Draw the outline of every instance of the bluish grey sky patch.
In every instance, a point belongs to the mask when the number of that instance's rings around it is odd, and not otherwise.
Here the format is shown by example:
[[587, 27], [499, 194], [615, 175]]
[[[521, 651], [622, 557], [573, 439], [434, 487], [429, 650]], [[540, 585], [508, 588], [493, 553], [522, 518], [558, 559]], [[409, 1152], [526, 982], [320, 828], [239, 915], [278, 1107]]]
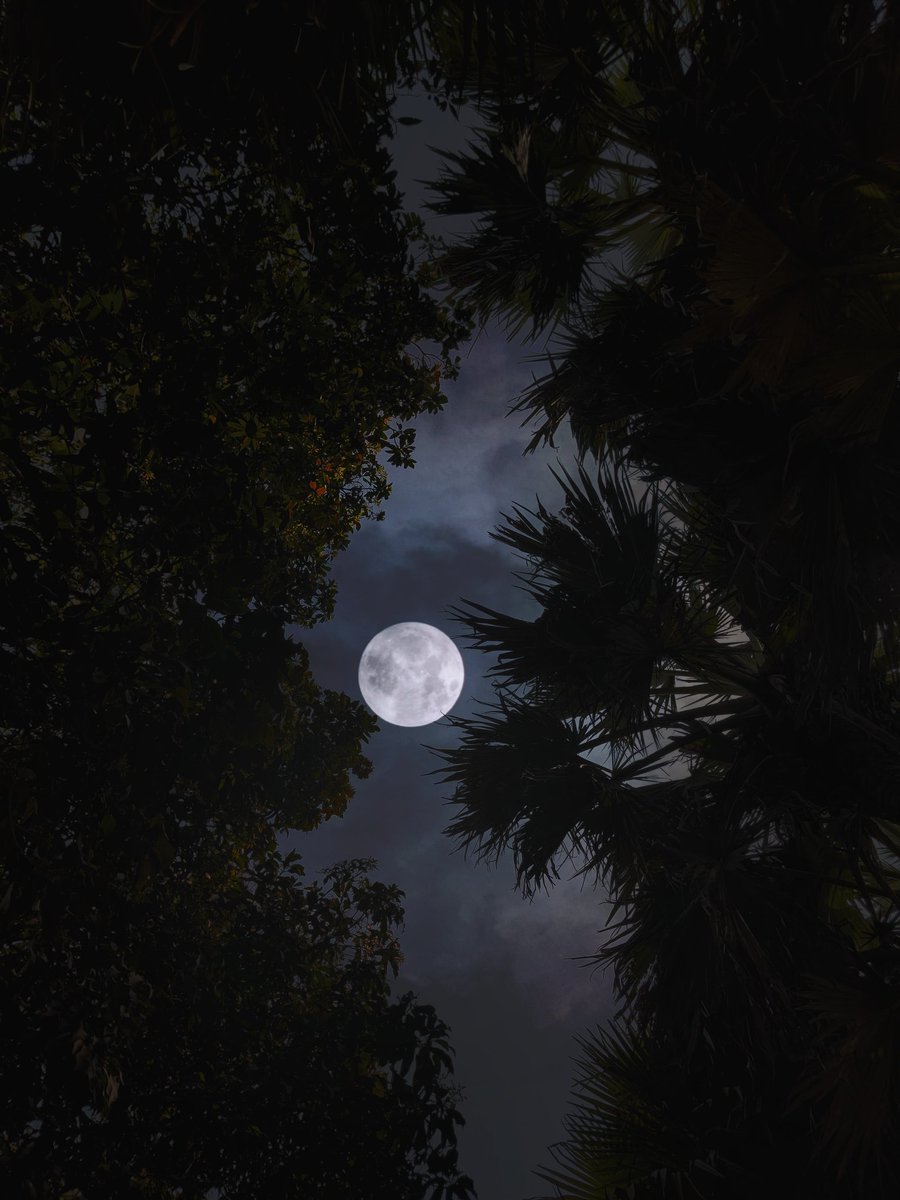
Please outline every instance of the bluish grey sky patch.
[[[561, 1139], [572, 1076], [573, 1035], [611, 1015], [610, 981], [574, 960], [598, 949], [608, 911], [604, 896], [561, 869], [561, 881], [529, 902], [517, 889], [510, 855], [494, 867], [465, 858], [442, 832], [455, 813], [448, 786], [431, 773], [441, 764], [424, 746], [455, 746], [459, 735], [446, 721], [406, 729], [383, 722], [366, 749], [374, 772], [360, 783], [344, 817], [327, 821], [317, 830], [284, 838], [284, 846], [301, 852], [310, 879], [341, 858], [376, 858], [375, 877], [404, 889], [407, 921], [399, 939], [404, 962], [393, 993], [412, 991], [449, 1023], [456, 1056], [456, 1080], [465, 1090], [460, 1166], [474, 1178], [481, 1200], [519, 1200], [548, 1192], [531, 1169], [552, 1159], [546, 1146]], [[334, 620], [309, 630], [292, 631], [309, 651], [311, 669], [319, 684], [359, 698], [357, 669], [364, 647], [381, 628], [406, 620], [435, 625], [456, 641], [467, 677], [453, 715], [474, 715], [494, 694], [486, 673], [496, 658], [471, 649], [449, 611], [464, 598], [525, 618], [538, 612], [513, 572], [524, 570], [523, 560], [488, 535], [514, 507], [534, 508], [536, 494], [553, 512], [562, 494], [548, 467], [559, 462], [571, 469], [575, 450], [567, 430], [557, 438], [557, 447], [522, 455], [531, 433], [508, 408], [533, 379], [535, 364], [526, 359], [536, 348], [511, 345], [496, 326], [483, 331], [463, 358], [459, 379], [446, 385], [448, 402], [443, 412], [418, 419], [414, 470], [389, 469], [393, 488], [382, 522], [367, 522], [333, 565], [338, 592]], [[404, 98], [396, 114], [424, 117], [422, 126], [402, 127], [392, 147], [407, 205], [420, 211], [426, 193], [414, 180], [436, 175], [438, 165], [427, 144], [461, 150], [468, 132], [419, 97]], [[462, 232], [468, 221], [442, 222], [447, 233]], [[433, 231], [442, 223], [422, 212]]]

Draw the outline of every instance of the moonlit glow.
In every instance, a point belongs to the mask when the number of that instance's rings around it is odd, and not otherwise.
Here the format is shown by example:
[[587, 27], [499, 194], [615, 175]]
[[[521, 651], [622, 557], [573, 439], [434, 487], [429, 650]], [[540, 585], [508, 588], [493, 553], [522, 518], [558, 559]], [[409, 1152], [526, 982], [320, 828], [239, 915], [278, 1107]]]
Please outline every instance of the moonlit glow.
[[417, 622], [403, 622], [385, 628], [368, 643], [361, 657], [358, 675], [360, 691], [368, 706], [383, 720], [398, 726], [415, 727], [432, 723], [449, 712], [459, 697], [464, 681], [464, 669], [461, 655], [452, 640], [436, 627]]

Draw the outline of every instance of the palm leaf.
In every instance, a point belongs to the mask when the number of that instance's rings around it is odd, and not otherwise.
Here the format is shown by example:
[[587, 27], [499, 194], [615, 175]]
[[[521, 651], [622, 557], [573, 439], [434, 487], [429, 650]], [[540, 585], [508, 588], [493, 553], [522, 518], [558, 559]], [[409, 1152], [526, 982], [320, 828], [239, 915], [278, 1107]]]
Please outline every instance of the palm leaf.
[[900, 1065], [900, 1006], [897, 1001], [896, 982], [870, 975], [851, 984], [815, 977], [803, 995], [803, 1008], [815, 1016], [831, 1048], [824, 1064], [813, 1064], [795, 1091], [791, 1105], [813, 1100], [823, 1112], [817, 1151], [824, 1156], [841, 1180], [855, 1173], [859, 1186], [874, 1185], [873, 1175], [881, 1174], [882, 1185], [891, 1177], [885, 1170], [900, 1131]]
[[558, 876], [557, 859], [568, 860], [585, 852], [585, 820], [599, 805], [614, 810], [621, 804], [622, 789], [607, 771], [579, 756], [580, 732], [551, 712], [506, 695], [477, 720], [449, 719], [463, 732], [458, 746], [449, 749], [428, 747], [448, 764], [433, 771], [458, 786], [451, 801], [463, 810], [444, 832], [467, 850], [474, 845], [478, 858], [498, 860], [504, 849], [512, 847], [519, 885], [529, 891]]
[[[678, 536], [661, 510], [658, 488], [638, 489], [621, 468], [603, 464], [594, 479], [580, 466], [576, 477], [563, 469], [554, 475], [563, 490], [563, 510], [553, 515], [539, 502], [536, 512], [519, 509], [494, 536], [523, 555], [531, 569], [519, 576], [543, 610], [533, 621], [511, 616], [470, 601], [450, 612], [470, 629], [473, 646], [498, 656], [488, 673], [497, 681], [499, 702], [484, 719], [453, 721], [464, 733], [458, 748], [439, 752], [449, 765], [441, 769], [444, 778], [458, 785], [453, 800], [463, 811], [447, 832], [486, 856], [514, 850], [519, 877], [531, 886], [548, 878], [559, 855], [582, 854], [599, 876], [624, 880], [641, 854], [640, 822], [670, 795], [664, 776], [685, 754], [693, 756], [697, 779], [714, 776], [736, 758], [735, 736], [726, 725], [752, 717], [758, 706], [756, 652], [748, 642], [729, 643], [732, 620], [696, 582], [684, 586], [660, 564], [667, 562], [666, 540]], [[615, 854], [615, 837], [621, 838], [622, 856]], [[705, 755], [709, 750], [713, 766], [706, 774]]]
[[557, 1188], [556, 1196], [569, 1200], [602, 1200], [627, 1194], [663, 1195], [670, 1194], [667, 1184], [679, 1189], [698, 1176], [715, 1177], [721, 1174], [698, 1138], [683, 1077], [661, 1048], [627, 1025], [612, 1024], [575, 1039], [583, 1053], [573, 1091], [572, 1111], [563, 1119], [568, 1139], [549, 1148], [557, 1167], [536, 1169], [535, 1175]]
[[459, 170], [443, 175], [432, 187], [444, 197], [428, 207], [441, 214], [476, 213], [481, 217], [476, 231], [443, 250], [434, 263], [454, 299], [464, 299], [482, 318], [493, 312], [501, 314], [516, 334], [531, 320], [533, 337], [549, 323], [556, 323], [580, 302], [600, 256], [616, 243], [618, 223], [640, 212], [646, 201], [614, 203], [589, 187], [573, 188], [570, 182], [553, 175], [548, 161], [531, 148], [523, 171], [523, 144], [508, 146], [496, 139], [468, 156], [444, 154]]

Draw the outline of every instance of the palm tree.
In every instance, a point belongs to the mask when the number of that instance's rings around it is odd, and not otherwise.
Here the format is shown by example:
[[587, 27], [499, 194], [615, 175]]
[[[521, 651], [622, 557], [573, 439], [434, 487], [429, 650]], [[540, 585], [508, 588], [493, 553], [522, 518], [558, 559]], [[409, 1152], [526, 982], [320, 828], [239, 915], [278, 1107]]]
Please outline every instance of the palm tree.
[[[694, 529], [667, 516], [678, 489], [652, 486], [638, 500], [623, 467], [603, 461], [595, 484], [585, 469], [560, 475], [567, 500], [561, 514], [517, 509], [495, 536], [527, 557], [532, 567], [519, 575], [543, 611], [531, 622], [471, 603], [455, 612], [480, 649], [497, 653], [498, 702], [479, 720], [450, 718], [463, 734], [457, 747], [438, 749], [459, 813], [446, 832], [485, 859], [511, 848], [524, 892], [549, 883], [568, 860], [615, 899], [613, 934], [593, 961], [612, 965], [626, 1025], [595, 1046], [589, 1061], [607, 1064], [592, 1084], [594, 1126], [575, 1123], [597, 1171], [589, 1178], [634, 1183], [628, 1138], [643, 1145], [641, 1164], [686, 1180], [701, 1172], [710, 1196], [737, 1195], [737, 1178], [756, 1188], [777, 1157], [794, 1160], [795, 1178], [811, 1177], [810, 1121], [828, 1119], [826, 1145], [848, 1168], [857, 1149], [877, 1160], [866, 1140], [881, 1128], [881, 1150], [892, 1147], [890, 1098], [896, 1079], [896, 925], [900, 836], [892, 794], [900, 769], [895, 695], [885, 684], [881, 702], [798, 721], [795, 697], [761, 638], [735, 633], [735, 596], [702, 577]], [[597, 1143], [621, 1084], [622, 1054], [636, 1093]], [[648, 1104], [669, 1151], [654, 1159], [647, 1137]], [[671, 1142], [689, 1099], [696, 1110], [680, 1141]], [[735, 1164], [717, 1192], [706, 1168], [724, 1169]], [[868, 1060], [884, 1064], [881, 1076], [862, 1073]], [[634, 1076], [635, 1055], [649, 1064], [644, 1076]], [[821, 1187], [828, 1187], [834, 1159], [827, 1158]]]
[[[506, 316], [516, 332], [530, 316], [533, 334], [561, 321], [564, 333], [546, 376], [522, 398], [522, 407], [542, 419], [536, 435], [547, 439], [570, 412], [582, 450], [602, 451], [606, 442], [658, 475], [704, 488], [724, 511], [730, 556], [748, 563], [763, 545], [780, 576], [789, 561], [792, 577], [760, 581], [753, 598], [757, 618], [770, 626], [791, 606], [817, 647], [801, 649], [814, 689], [833, 688], [864, 668], [876, 645], [872, 629], [897, 596], [896, 570], [886, 549], [898, 534], [898, 512], [890, 451], [900, 343], [897, 337], [900, 147], [890, 121], [898, 85], [890, 69], [896, 22], [886, 20], [866, 33], [867, 4], [814, 6], [802, 35], [766, 6], [729, 5], [727, 21], [714, 3], [686, 5], [680, 29], [666, 0], [655, 0], [645, 24], [622, 20], [614, 37], [608, 19], [555, 20], [539, 5], [541, 58], [515, 91], [484, 103], [491, 127], [482, 145], [449, 159], [457, 170], [437, 181], [436, 211], [477, 213], [481, 224], [468, 240], [448, 248], [441, 264], [447, 284], [482, 315]], [[629, 274], [611, 288], [599, 287], [600, 257], [614, 243], [630, 245]], [[850, 537], [855, 553], [839, 555], [828, 547]], [[588, 47], [560, 41], [578, 33]]]
[[[900, 359], [900, 146], [896, 129], [898, 13], [863, 2], [805, 5], [652, 1], [644, 5], [528, 7], [533, 39], [517, 56], [511, 25], [500, 40], [495, 19], [470, 37], [482, 43], [470, 75], [463, 68], [464, 27], [447, 22], [444, 51], [464, 90], [482, 93], [486, 132], [437, 184], [439, 211], [474, 212], [481, 226], [443, 256], [444, 281], [482, 315], [561, 332], [546, 372], [517, 404], [538, 421], [531, 449], [569, 420], [582, 458], [575, 478], [564, 471], [562, 512], [515, 510], [495, 536], [529, 560], [525, 582], [542, 611], [532, 622], [471, 603], [456, 612], [478, 647], [496, 653], [497, 702], [479, 719], [458, 721], [460, 745], [440, 752], [459, 813], [446, 832], [484, 857], [512, 850], [523, 891], [547, 884], [568, 859], [610, 891], [618, 924], [595, 962], [614, 966], [621, 1022], [587, 1042], [580, 1106], [550, 1179], [567, 1196], [755, 1196], [777, 1176], [785, 1194], [884, 1195], [898, 1171], [900, 825], [896, 602], [900, 583], [897, 382]], [[625, 269], [604, 280], [599, 256], [617, 242], [629, 251]]]

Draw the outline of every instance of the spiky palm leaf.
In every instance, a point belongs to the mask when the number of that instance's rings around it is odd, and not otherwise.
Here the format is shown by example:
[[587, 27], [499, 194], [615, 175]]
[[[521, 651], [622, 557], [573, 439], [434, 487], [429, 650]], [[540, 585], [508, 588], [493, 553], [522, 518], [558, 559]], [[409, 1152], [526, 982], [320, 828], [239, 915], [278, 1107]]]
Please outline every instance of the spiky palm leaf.
[[[702, 1114], [694, 1112], [686, 1079], [679, 1072], [674, 1056], [662, 1045], [625, 1024], [596, 1029], [586, 1036], [575, 1036], [582, 1053], [573, 1092], [572, 1110], [563, 1120], [568, 1139], [549, 1148], [557, 1167], [536, 1169], [535, 1175], [556, 1187], [556, 1196], [571, 1200], [605, 1200], [624, 1195], [653, 1197], [697, 1194], [690, 1181], [721, 1178], [719, 1158], [708, 1138], [704, 1146]], [[717, 1126], [727, 1126], [729, 1111], [740, 1110], [740, 1095], [726, 1089], [718, 1099]]]
[[851, 983], [815, 977], [803, 994], [803, 1008], [813, 1014], [827, 1049], [823, 1060], [811, 1062], [804, 1078], [797, 1085], [792, 1102], [795, 1108], [811, 1100], [822, 1117], [816, 1148], [840, 1179], [847, 1179], [862, 1192], [874, 1187], [880, 1190], [896, 1183], [896, 1148], [900, 1130], [900, 1015], [895, 953], [893, 971], [862, 970]]
[[554, 859], [563, 849], [586, 856], [600, 876], [611, 870], [619, 886], [641, 851], [640, 821], [660, 820], [658, 808], [672, 789], [660, 777], [689, 748], [702, 757], [704, 746], [715, 741], [719, 764], [727, 755], [726, 723], [758, 708], [753, 651], [745, 644], [729, 644], [725, 637], [732, 620], [695, 586], [682, 587], [665, 565], [664, 545], [672, 535], [654, 487], [639, 495], [622, 468], [601, 468], [593, 481], [582, 466], [576, 479], [566, 471], [555, 475], [564, 492], [561, 514], [519, 509], [494, 536], [522, 554], [533, 566], [522, 578], [543, 612], [531, 622], [475, 604], [451, 611], [472, 631], [472, 642], [484, 651], [500, 651], [491, 673], [499, 680], [498, 702], [490, 716], [453, 722], [464, 732], [459, 746], [438, 752], [449, 765], [436, 772], [457, 785], [453, 802], [463, 810], [446, 832], [497, 857], [507, 845], [513, 848], [520, 878], [530, 886], [555, 872]]
[[533, 334], [578, 302], [590, 277], [590, 266], [617, 241], [617, 224], [643, 214], [649, 202], [642, 196], [610, 201], [591, 185], [597, 169], [591, 162], [573, 167], [571, 158], [562, 154], [554, 133], [535, 125], [521, 125], [505, 136], [491, 136], [462, 155], [438, 151], [451, 167], [431, 186], [442, 198], [427, 206], [439, 214], [479, 214], [479, 226], [472, 236], [446, 249], [435, 265], [455, 298], [465, 298], [481, 317], [497, 311], [506, 315], [512, 335], [518, 333], [530, 319]]
[[667, 785], [645, 788], [635, 797], [618, 778], [615, 770], [585, 759], [579, 749], [586, 742], [584, 724], [566, 722], [550, 709], [520, 702], [508, 694], [478, 720], [450, 719], [463, 732], [458, 747], [434, 749], [447, 765], [434, 771], [458, 787], [453, 802], [463, 809], [445, 831], [464, 848], [474, 847], [479, 858], [497, 860], [505, 850], [512, 850], [519, 885], [527, 895], [559, 876], [559, 862], [572, 861], [580, 867], [588, 856], [595, 861], [598, 875], [627, 868], [627, 854], [640, 844], [640, 829], [659, 815], [652, 811], [664, 800]]
[[[450, 5], [433, 19], [432, 31], [451, 85], [479, 98], [479, 109], [490, 118], [493, 131], [464, 155], [443, 155], [456, 171], [444, 174], [433, 187], [442, 198], [431, 206], [436, 212], [477, 214], [481, 221], [475, 233], [445, 251], [437, 266], [456, 296], [466, 296], [479, 314], [502, 313], [514, 335], [532, 320], [532, 335], [579, 305], [603, 254], [629, 236], [646, 239], [649, 225], [662, 215], [654, 202], [653, 170], [625, 157], [630, 152], [642, 153], [640, 95], [624, 75], [623, 47], [645, 31], [626, 5], [527, 5], [523, 15], [477, 4]], [[506, 43], [527, 25], [530, 31], [527, 55], [509, 56]], [[477, 59], [471, 55], [474, 28], [478, 43]], [[601, 181], [614, 180], [614, 194]], [[643, 191], [628, 183], [645, 180]]]

